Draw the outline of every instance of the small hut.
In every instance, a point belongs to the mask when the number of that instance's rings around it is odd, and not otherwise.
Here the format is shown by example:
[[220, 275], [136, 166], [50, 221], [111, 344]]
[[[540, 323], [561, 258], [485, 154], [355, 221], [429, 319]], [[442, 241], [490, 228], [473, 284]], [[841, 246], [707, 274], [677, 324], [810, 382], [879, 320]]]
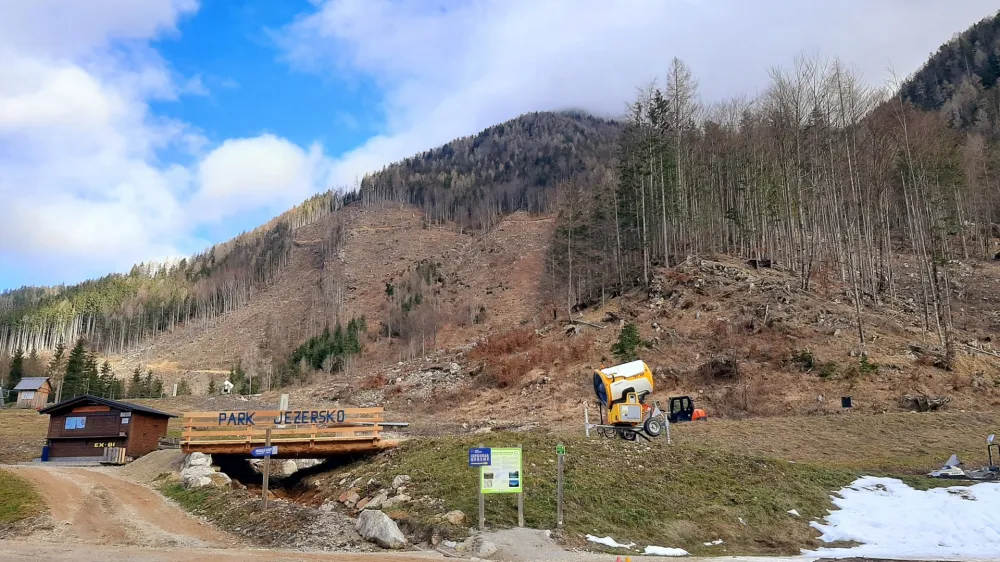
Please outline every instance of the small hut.
[[16, 408], [32, 408], [37, 409], [45, 406], [52, 391], [49, 377], [29, 377], [23, 379], [12, 389], [17, 392]]
[[107, 455], [106, 449], [124, 449], [128, 457], [136, 458], [157, 449], [159, 438], [166, 436], [168, 420], [178, 416], [132, 403], [116, 401], [90, 395], [81, 395], [43, 409], [39, 413], [51, 415], [47, 437], [47, 457], [93, 458]]

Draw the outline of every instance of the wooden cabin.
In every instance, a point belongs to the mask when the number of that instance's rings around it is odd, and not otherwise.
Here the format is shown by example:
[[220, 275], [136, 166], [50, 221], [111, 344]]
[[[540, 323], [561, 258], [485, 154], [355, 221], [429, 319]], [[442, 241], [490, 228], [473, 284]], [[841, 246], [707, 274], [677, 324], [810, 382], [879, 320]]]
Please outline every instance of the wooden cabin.
[[159, 438], [166, 436], [168, 419], [178, 416], [139, 405], [88, 395], [81, 395], [40, 410], [40, 414], [48, 414], [50, 418], [46, 445], [49, 458], [97, 458], [106, 455], [105, 449], [124, 448], [126, 456], [136, 458], [157, 449]]
[[23, 379], [12, 389], [18, 393], [14, 408], [31, 408], [36, 409], [43, 408], [46, 404], [52, 392], [52, 386], [48, 377], [29, 377]]

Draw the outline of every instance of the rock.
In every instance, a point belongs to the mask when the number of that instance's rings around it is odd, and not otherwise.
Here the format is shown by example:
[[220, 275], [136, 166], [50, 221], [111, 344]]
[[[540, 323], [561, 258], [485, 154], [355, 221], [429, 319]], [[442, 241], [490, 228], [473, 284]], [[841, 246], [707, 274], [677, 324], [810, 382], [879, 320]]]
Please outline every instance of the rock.
[[212, 462], [211, 456], [200, 452], [194, 452], [186, 456], [183, 467], [185, 468], [202, 466], [207, 467], [211, 466]]
[[296, 459], [295, 462], [299, 471], [308, 468], [321, 464], [324, 461], [320, 459]]
[[453, 525], [460, 526], [464, 525], [466, 519], [466, 515], [462, 511], [458, 510], [454, 510], [449, 512], [444, 515], [444, 520]]
[[381, 504], [384, 509], [388, 509], [410, 502], [412, 498], [408, 495], [404, 494], [400, 494], [396, 496], [388, 499]]
[[365, 508], [370, 509], [377, 509], [381, 508], [388, 498], [387, 494], [383, 491], [378, 494], [371, 499], [365, 506]]
[[410, 482], [411, 480], [410, 476], [406, 475], [397, 475], [392, 482], [392, 487], [394, 490], [399, 488]]
[[399, 529], [395, 522], [380, 510], [364, 510], [358, 517], [354, 528], [363, 538], [384, 548], [395, 549], [400, 549], [406, 546], [407, 542], [405, 537]]
[[364, 509], [366, 505], [370, 504], [371, 498], [364, 498], [357, 502], [356, 509], [360, 511]]
[[298, 471], [300, 467], [296, 463], [296, 461], [288, 459], [282, 462], [281, 467], [281, 473], [286, 476], [291, 475]]
[[[350, 500], [352, 496], [357, 496], [358, 492], [356, 489], [352, 488], [344, 492], [338, 497], [338, 502], [345, 503]], [[357, 501], [356, 499], [353, 501]]]
[[496, 554], [498, 550], [497, 546], [493, 543], [488, 541], [483, 541], [479, 546], [476, 552], [478, 556], [484, 558], [488, 558]]
[[191, 466], [182, 470], [180, 474], [183, 486], [188, 489], [197, 488], [207, 486], [227, 486], [231, 484], [231, 480], [228, 475], [213, 470], [211, 466]]
[[441, 544], [442, 544], [446, 547], [454, 549], [458, 547], [458, 543], [455, 541], [448, 540], [444, 540]]

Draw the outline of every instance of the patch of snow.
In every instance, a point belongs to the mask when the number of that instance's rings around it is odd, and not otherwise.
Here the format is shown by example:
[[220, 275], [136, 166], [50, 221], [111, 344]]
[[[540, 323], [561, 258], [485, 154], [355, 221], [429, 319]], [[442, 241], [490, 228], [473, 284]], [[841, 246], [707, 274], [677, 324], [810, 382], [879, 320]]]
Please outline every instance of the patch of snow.
[[1000, 483], [981, 483], [970, 486], [955, 486], [921, 491], [911, 488], [899, 480], [891, 478], [863, 477], [838, 492], [840, 496], [831, 498], [838, 509], [827, 516], [825, 524], [813, 521], [809, 524], [822, 533], [821, 541], [854, 541], [862, 544], [848, 548], [823, 548], [813, 551], [803, 551], [804, 555], [825, 557], [918, 558], [963, 558], [967, 557], [990, 558], [1000, 552], [1000, 496]]
[[588, 534], [587, 533], [586, 538], [588, 541], [614, 548], [621, 548], [630, 549], [636, 546], [635, 543], [623, 544], [619, 543], [609, 536], [605, 537], [598, 537]]
[[689, 553], [683, 549], [677, 548], [662, 547], [649, 545], [645, 548], [644, 553], [649, 555], [668, 556], [674, 557], [681, 556], [687, 556]]
[[710, 542], [706, 542], [702, 544], [705, 546], [715, 546], [719, 545], [723, 543], [723, 539], [716, 539], [716, 540]]
[[800, 517], [799, 511], [798, 513], [796, 509], [792, 509], [792, 510], [787, 511], [787, 513], [796, 517]]

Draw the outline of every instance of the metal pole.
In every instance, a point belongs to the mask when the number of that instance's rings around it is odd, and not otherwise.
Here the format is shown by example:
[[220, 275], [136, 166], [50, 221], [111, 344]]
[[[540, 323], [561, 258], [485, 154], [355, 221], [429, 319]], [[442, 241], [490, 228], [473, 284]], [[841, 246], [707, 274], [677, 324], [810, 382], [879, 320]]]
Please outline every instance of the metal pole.
[[663, 416], [664, 423], [665, 421], [666, 437], [667, 443], [668, 445], [672, 444], [670, 432], [670, 422], [666, 415]]
[[557, 528], [561, 528], [563, 524], [563, 490], [564, 468], [564, 455], [560, 453], [557, 456]]
[[585, 436], [589, 438], [590, 436], [590, 428], [588, 408], [586, 404], [584, 406], [585, 429]]
[[[262, 487], [263, 510], [267, 510], [267, 500], [269, 480], [270, 454], [264, 456], [263, 482]], [[267, 428], [265, 436], [265, 447], [270, 447], [271, 443], [271, 428]]]
[[[524, 527], [524, 493], [525, 481], [523, 469], [523, 448], [521, 454], [520, 478], [521, 492], [518, 493], [518, 527]], [[517, 446], [520, 450], [523, 446], [519, 444]]]
[[[478, 523], [480, 532], [484, 530], [485, 520], [485, 500], [484, 495], [482, 492], [482, 475], [483, 467], [479, 467], [479, 474], [477, 478], [478, 504]], [[480, 443], [478, 447], [483, 449], [484, 445]]]

